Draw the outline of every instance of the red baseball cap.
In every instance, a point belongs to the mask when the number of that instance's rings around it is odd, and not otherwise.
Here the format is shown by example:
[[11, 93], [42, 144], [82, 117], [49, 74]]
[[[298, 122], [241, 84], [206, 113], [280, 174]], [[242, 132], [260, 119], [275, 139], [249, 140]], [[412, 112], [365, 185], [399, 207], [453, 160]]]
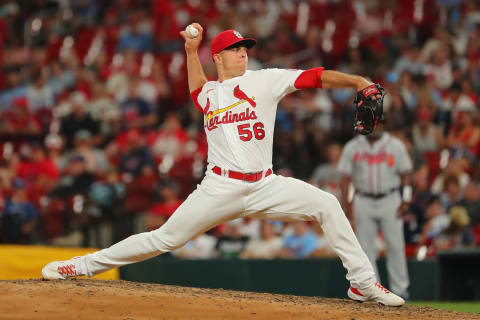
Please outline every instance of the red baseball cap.
[[233, 45], [241, 42], [248, 49], [249, 49], [255, 46], [257, 42], [254, 38], [245, 38], [237, 31], [231, 29], [222, 32], [217, 35], [212, 41], [211, 46], [211, 55], [213, 60], [214, 54], [218, 54], [223, 50]]

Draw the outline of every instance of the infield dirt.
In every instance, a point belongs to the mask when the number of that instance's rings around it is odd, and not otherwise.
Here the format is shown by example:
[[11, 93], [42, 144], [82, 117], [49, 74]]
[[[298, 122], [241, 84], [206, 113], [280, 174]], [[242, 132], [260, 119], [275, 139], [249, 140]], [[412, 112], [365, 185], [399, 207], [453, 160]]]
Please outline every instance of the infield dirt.
[[359, 303], [349, 300], [269, 294], [211, 289], [206, 289], [117, 281], [86, 279], [75, 279], [63, 281], [43, 281], [39, 279], [25, 280], [0, 281], [0, 319], [48, 319], [52, 320], [81, 319], [208, 319], [254, 319], [258, 320], [297, 319], [346, 319], [350, 320], [393, 319], [430, 319], [434, 320], [447, 319], [480, 319], [480, 315], [436, 310], [431, 308], [408, 306], [397, 308], [380, 306], [374, 303]]

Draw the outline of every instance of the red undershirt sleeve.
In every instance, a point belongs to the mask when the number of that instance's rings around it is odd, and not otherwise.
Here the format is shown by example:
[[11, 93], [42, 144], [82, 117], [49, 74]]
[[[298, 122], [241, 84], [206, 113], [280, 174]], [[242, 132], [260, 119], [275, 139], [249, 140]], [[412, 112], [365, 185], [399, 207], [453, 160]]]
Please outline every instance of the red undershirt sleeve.
[[191, 97], [196, 108], [203, 113], [205, 112], [201, 106], [198, 101], [198, 97], [201, 92], [203, 88], [203, 86], [199, 88], [190, 93]]
[[304, 71], [299, 75], [294, 84], [295, 88], [297, 89], [318, 88], [322, 88], [322, 85], [321, 76], [323, 72], [324, 68], [323, 67], [319, 67], [317, 68], [309, 69]]

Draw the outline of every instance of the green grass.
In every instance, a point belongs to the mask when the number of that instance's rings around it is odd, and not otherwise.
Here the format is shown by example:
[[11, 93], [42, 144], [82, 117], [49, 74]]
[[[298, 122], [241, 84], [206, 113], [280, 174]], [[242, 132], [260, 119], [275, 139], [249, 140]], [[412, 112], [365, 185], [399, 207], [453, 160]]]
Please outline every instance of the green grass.
[[437, 309], [447, 310], [461, 312], [467, 312], [476, 313], [480, 314], [480, 302], [447, 302], [425, 301], [414, 301], [412, 302], [408, 302], [407, 305], [416, 306], [422, 306], [429, 307]]

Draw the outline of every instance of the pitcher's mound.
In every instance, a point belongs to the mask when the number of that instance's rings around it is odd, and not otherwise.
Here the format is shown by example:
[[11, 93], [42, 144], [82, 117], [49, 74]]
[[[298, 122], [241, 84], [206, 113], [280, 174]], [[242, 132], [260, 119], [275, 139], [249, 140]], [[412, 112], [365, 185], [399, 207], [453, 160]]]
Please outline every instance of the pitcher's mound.
[[351, 320], [370, 319], [480, 319], [479, 315], [436, 310], [430, 308], [405, 306], [400, 308], [385, 307], [372, 303], [359, 303], [348, 300], [245, 292], [194, 288], [129, 282], [87, 279], [77, 279], [62, 281], [45, 281], [34, 279], [32, 280], [0, 281], [0, 319], [120, 319], [257, 319], [275, 320], [280, 319], [346, 319]]

